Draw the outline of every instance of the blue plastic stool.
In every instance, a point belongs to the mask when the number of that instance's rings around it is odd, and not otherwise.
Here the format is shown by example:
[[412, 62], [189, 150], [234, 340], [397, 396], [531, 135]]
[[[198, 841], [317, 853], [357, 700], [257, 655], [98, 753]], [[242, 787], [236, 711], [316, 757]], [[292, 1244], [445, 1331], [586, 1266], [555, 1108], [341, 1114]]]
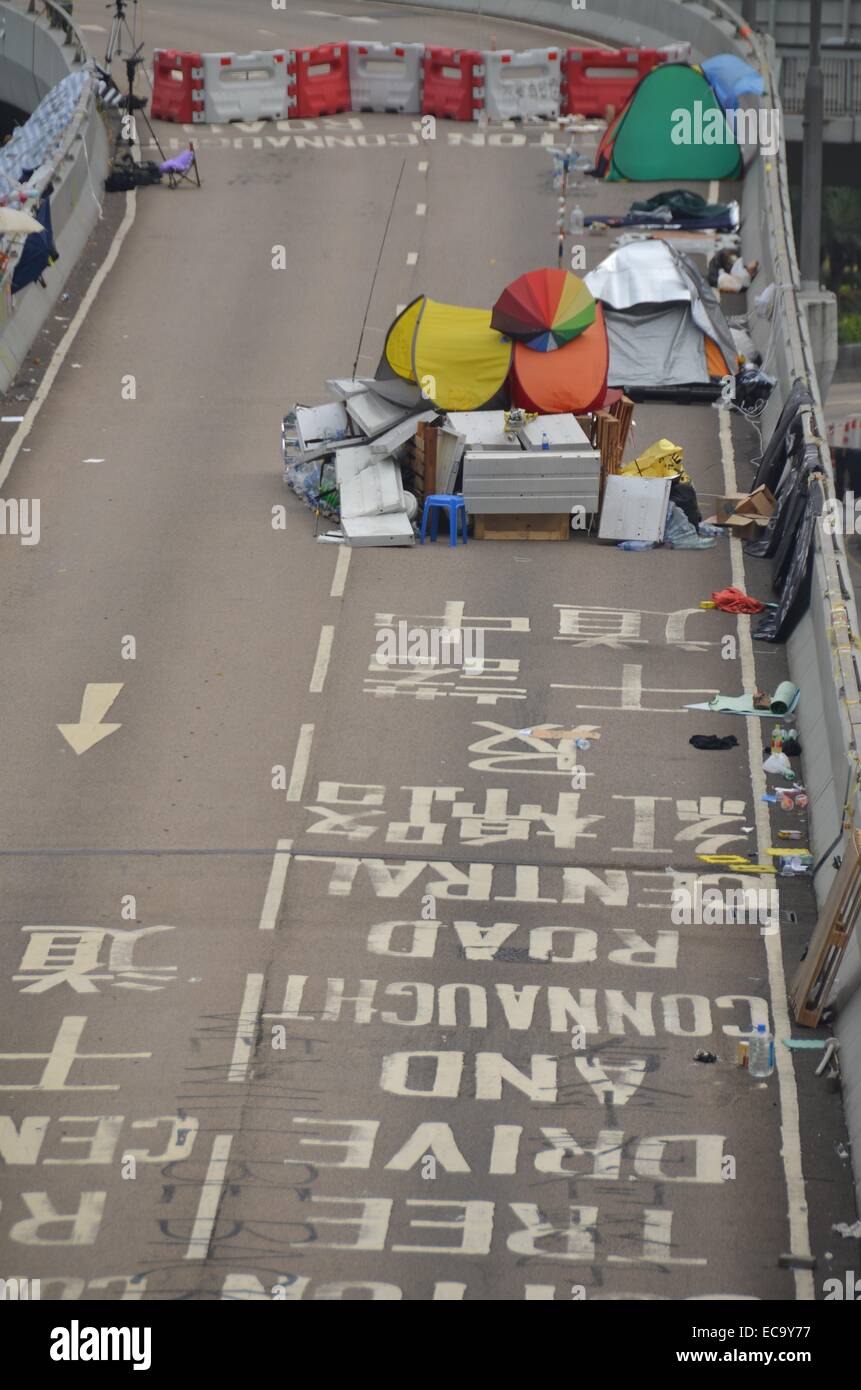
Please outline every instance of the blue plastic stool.
[[426, 497], [424, 504], [420, 537], [420, 543], [423, 544], [426, 538], [428, 518], [430, 519], [432, 543], [437, 540], [440, 509], [446, 511], [449, 517], [450, 547], [457, 547], [457, 521], [460, 516], [463, 545], [467, 545], [467, 515], [465, 502], [462, 496], [434, 494]]

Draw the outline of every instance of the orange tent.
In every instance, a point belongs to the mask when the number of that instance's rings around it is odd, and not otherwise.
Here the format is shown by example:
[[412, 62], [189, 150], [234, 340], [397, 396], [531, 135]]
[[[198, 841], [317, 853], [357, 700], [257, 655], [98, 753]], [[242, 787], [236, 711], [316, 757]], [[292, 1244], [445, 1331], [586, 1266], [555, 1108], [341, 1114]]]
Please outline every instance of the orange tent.
[[515, 343], [510, 378], [512, 402], [517, 407], [545, 414], [585, 412], [600, 406], [606, 392], [609, 363], [609, 347], [602, 306], [597, 303], [595, 322], [576, 338], [551, 353], [538, 352], [519, 342]]

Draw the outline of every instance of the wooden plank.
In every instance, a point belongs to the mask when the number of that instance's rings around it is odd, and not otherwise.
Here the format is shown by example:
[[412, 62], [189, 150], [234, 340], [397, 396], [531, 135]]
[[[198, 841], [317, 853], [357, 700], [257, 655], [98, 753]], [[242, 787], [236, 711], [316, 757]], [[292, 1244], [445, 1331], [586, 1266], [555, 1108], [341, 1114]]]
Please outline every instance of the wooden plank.
[[566, 515], [548, 515], [507, 513], [503, 515], [476, 515], [475, 520], [475, 539], [483, 540], [531, 541], [535, 540], [564, 541], [570, 537], [570, 517]]
[[817, 1027], [826, 1006], [845, 950], [861, 910], [861, 831], [854, 831], [845, 841], [841, 866], [833, 881], [810, 941], [806, 957], [799, 966], [791, 985], [789, 997], [794, 1018], [802, 1026]]

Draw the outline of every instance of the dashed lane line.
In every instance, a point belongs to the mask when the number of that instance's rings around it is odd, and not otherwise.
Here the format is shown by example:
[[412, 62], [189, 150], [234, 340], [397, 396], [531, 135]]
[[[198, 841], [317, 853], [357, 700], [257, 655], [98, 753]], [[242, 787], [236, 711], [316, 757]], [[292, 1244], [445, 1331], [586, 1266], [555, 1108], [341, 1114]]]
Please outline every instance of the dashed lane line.
[[321, 628], [320, 636], [309, 689], [309, 693], [322, 694], [330, 661], [334, 636], [334, 626], [325, 624]]
[[310, 759], [311, 746], [315, 727], [313, 723], [301, 725], [286, 795], [287, 802], [296, 802], [301, 800]]
[[287, 873], [291, 859], [292, 839], [278, 839], [259, 924], [259, 930], [274, 930], [281, 906]]

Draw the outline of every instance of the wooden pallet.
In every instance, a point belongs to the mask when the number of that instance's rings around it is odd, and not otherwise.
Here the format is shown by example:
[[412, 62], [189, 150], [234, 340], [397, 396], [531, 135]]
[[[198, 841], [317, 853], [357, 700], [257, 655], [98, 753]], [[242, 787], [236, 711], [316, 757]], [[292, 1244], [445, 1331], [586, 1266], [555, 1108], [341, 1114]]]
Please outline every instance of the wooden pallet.
[[541, 514], [521, 513], [517, 514], [475, 514], [474, 519], [474, 537], [478, 540], [521, 541], [566, 541], [570, 535], [570, 518], [569, 514]]
[[431, 422], [419, 421], [413, 444], [414, 491], [420, 504], [424, 501], [425, 497], [436, 492], [437, 488], [436, 469], [436, 453], [437, 427]]
[[800, 1025], [810, 1027], [818, 1026], [847, 945], [861, 910], [861, 832], [855, 830], [845, 842], [841, 867], [835, 876], [810, 941], [806, 957], [801, 963], [792, 982], [789, 997], [793, 1016]]

